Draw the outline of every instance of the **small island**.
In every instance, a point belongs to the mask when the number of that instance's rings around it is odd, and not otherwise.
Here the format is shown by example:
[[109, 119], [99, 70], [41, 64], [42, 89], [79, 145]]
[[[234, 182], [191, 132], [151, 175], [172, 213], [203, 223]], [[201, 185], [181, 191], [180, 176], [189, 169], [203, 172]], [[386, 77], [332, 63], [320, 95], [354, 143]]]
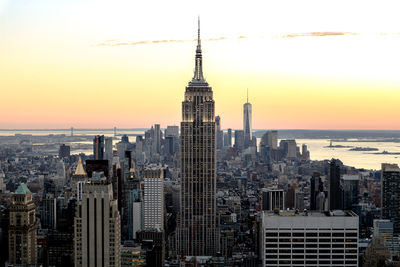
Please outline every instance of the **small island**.
[[364, 147], [355, 147], [348, 150], [351, 151], [379, 151], [379, 149], [378, 148]]

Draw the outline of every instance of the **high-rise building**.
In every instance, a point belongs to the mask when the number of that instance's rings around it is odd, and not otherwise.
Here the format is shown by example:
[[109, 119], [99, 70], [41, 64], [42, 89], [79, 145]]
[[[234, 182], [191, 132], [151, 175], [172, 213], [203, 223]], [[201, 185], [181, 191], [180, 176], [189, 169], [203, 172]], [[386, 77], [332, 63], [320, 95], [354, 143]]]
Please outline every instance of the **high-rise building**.
[[15, 192], [11, 197], [9, 231], [9, 263], [17, 265], [19, 264], [28, 266], [29, 265], [36, 265], [37, 261], [37, 250], [36, 227], [35, 205], [32, 198], [32, 194], [25, 184], [20, 184]]
[[57, 210], [56, 199], [52, 193], [48, 193], [44, 195], [42, 202], [41, 213], [40, 211], [42, 228], [51, 229], [56, 229], [57, 214]]
[[297, 157], [297, 148], [296, 141], [294, 140], [281, 140], [280, 143], [280, 149], [284, 150], [283, 151], [283, 153], [286, 158], [293, 159]]
[[223, 132], [221, 128], [221, 120], [220, 116], [216, 116], [215, 121], [216, 125], [217, 145], [217, 149], [222, 149], [223, 145]]
[[335, 266], [358, 267], [358, 239], [359, 219], [357, 215], [350, 211], [338, 211], [326, 213], [314, 212], [298, 212], [293, 211], [269, 212], [264, 211], [261, 215], [261, 243], [260, 254], [262, 261], [262, 266]]
[[320, 210], [321, 206], [319, 205], [318, 209], [317, 207], [317, 199], [320, 193], [323, 192], [323, 185], [322, 181], [320, 177], [320, 173], [316, 172], [314, 172], [310, 180], [310, 210], [313, 211]]
[[381, 209], [381, 219], [388, 219], [393, 222], [394, 232], [395, 236], [400, 234], [400, 179], [400, 167], [396, 164], [382, 164], [381, 177], [381, 202], [382, 200]]
[[398, 258], [399, 256], [399, 249], [400, 251], [399, 242], [399, 238], [393, 234], [393, 224], [394, 223], [389, 220], [381, 220], [375, 219], [373, 222], [373, 237], [383, 237], [385, 241], [385, 243], [389, 250], [393, 259]]
[[234, 142], [235, 140], [234, 146], [237, 150], [242, 151], [244, 148], [244, 131], [242, 130], [235, 130], [234, 137]]
[[105, 137], [105, 148], [104, 159], [109, 161], [109, 165], [111, 166], [112, 165], [113, 155], [113, 138], [111, 137]]
[[148, 165], [144, 170], [143, 187], [144, 199], [143, 197], [144, 205], [144, 229], [163, 229], [164, 225], [164, 179], [164, 172], [161, 166], [155, 165]]
[[281, 189], [271, 189], [263, 188], [262, 191], [262, 210], [269, 211], [280, 210], [284, 210], [285, 208], [285, 194], [283, 190]]
[[117, 201], [113, 197], [112, 186], [104, 176], [101, 178], [91, 179], [82, 185], [82, 199], [78, 201], [74, 223], [74, 258], [75, 266], [120, 266], [120, 257], [121, 253], [120, 248], [121, 241], [120, 224], [120, 215], [118, 211]]
[[59, 158], [68, 158], [70, 155], [70, 146], [68, 146], [64, 144], [62, 144], [61, 146], [60, 144], [59, 151]]
[[232, 129], [229, 128], [227, 131], [227, 133], [225, 133], [224, 138], [224, 146], [227, 147], [232, 147]]
[[161, 149], [161, 135], [160, 124], [155, 124], [154, 127], [154, 141], [153, 139], [154, 152], [159, 153], [160, 153]]
[[243, 106], [243, 121], [244, 141], [244, 147], [246, 148], [250, 146], [251, 146], [252, 134], [252, 106], [250, 102], [249, 104], [248, 97], [248, 90], [247, 92], [247, 100], [245, 104]]
[[215, 109], [212, 89], [206, 81], [203, 75], [202, 64], [202, 55], [200, 35], [200, 24], [199, 22], [198, 37], [198, 42], [196, 51], [194, 76], [186, 88], [184, 99], [182, 103], [181, 142], [181, 201], [177, 232], [177, 253], [180, 255], [190, 255], [195, 256], [200, 255], [211, 256], [215, 255], [219, 250], [219, 228], [217, 224], [216, 211], [216, 138]]
[[180, 138], [179, 137], [179, 126], [167, 126], [166, 131], [165, 129], [165, 134], [166, 138], [168, 136], [172, 136]]
[[329, 187], [329, 210], [338, 210], [343, 209], [343, 190], [340, 183], [341, 170], [341, 166], [342, 164], [339, 160], [333, 159], [332, 159], [330, 163]]
[[346, 210], [353, 210], [358, 203], [359, 193], [359, 175], [343, 175], [342, 179], [343, 189], [343, 197], [344, 195], [343, 202], [343, 208]]
[[104, 158], [104, 135], [98, 135], [94, 137], [93, 142], [93, 151], [94, 159], [97, 160], [103, 160]]

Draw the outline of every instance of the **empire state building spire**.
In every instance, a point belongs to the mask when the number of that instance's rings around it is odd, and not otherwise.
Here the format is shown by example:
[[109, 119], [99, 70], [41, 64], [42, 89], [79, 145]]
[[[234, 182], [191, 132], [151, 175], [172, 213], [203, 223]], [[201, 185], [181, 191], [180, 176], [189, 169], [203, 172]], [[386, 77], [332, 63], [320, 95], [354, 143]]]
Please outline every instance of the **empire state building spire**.
[[196, 52], [195, 63], [195, 67], [194, 76], [192, 80], [192, 83], [196, 83], [201, 82], [199, 83], [204, 83], [206, 82], [203, 75], [202, 64], [202, 52], [201, 47], [200, 28], [200, 18], [198, 18], [198, 42]]

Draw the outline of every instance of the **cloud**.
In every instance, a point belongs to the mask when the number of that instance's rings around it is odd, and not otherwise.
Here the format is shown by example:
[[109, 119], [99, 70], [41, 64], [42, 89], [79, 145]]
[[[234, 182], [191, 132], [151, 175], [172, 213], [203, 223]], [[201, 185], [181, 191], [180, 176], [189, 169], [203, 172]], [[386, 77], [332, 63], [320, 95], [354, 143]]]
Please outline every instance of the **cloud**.
[[[114, 39], [110, 39], [96, 45], [97, 46], [107, 46], [111, 47], [120, 46], [125, 46], [146, 45], [153, 44], [172, 43], [176, 43], [193, 42], [197, 42], [197, 39], [181, 39], [161, 40], [148, 40], [144, 41], [128, 42], [118, 42]], [[219, 37], [217, 38], [213, 38], [203, 39], [202, 41], [208, 42], [209, 41], [222, 41], [228, 39], [225, 37]], [[238, 38], [247, 38], [242, 36], [241, 36]]]
[[281, 36], [282, 39], [288, 38], [305, 37], [315, 37], [334, 36], [344, 36], [355, 35], [359, 35], [359, 33], [349, 32], [310, 32], [306, 33], [302, 33], [290, 34]]

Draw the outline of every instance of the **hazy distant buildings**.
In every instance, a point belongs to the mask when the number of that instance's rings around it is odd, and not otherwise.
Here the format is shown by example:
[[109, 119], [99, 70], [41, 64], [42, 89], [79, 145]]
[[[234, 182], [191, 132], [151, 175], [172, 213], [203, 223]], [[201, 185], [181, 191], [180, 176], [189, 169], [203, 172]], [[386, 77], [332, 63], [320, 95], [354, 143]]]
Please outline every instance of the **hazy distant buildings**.
[[93, 151], [94, 159], [97, 160], [103, 160], [104, 158], [104, 135], [98, 135], [94, 137], [93, 142]]
[[229, 128], [227, 131], [228, 132], [224, 134], [224, 146], [227, 147], [232, 147], [232, 129]]
[[117, 200], [113, 199], [112, 185], [106, 181], [104, 175], [102, 178], [92, 179], [83, 184], [82, 193], [82, 199], [78, 202], [74, 224], [74, 255], [75, 266], [120, 266], [120, 257], [121, 253], [120, 248], [121, 244], [120, 219], [117, 204]]
[[235, 135], [234, 142], [235, 140], [234, 146], [237, 150], [241, 151], [245, 148], [244, 143], [244, 131], [240, 130], [235, 130], [234, 137]]
[[11, 197], [10, 214], [9, 229], [8, 233], [9, 237], [9, 263], [17, 265], [36, 265], [37, 261], [37, 250], [36, 227], [36, 222], [35, 205], [32, 198], [32, 194], [25, 184], [20, 184], [15, 192]]
[[247, 100], [245, 104], [243, 106], [243, 121], [244, 141], [244, 147], [246, 148], [250, 146], [251, 146], [252, 140], [252, 106], [250, 102], [249, 104], [248, 97], [247, 95]]
[[216, 135], [215, 110], [212, 89], [203, 77], [202, 62], [202, 55], [200, 37], [200, 29], [199, 27], [197, 50], [196, 48], [195, 69], [194, 76], [186, 88], [184, 99], [182, 103], [181, 142], [181, 199], [180, 210], [177, 229], [177, 255], [195, 255], [214, 256], [219, 250], [219, 229], [217, 225], [216, 210]]
[[222, 149], [223, 145], [223, 132], [221, 128], [221, 120], [220, 116], [216, 116], [215, 120], [216, 126], [216, 131], [217, 145], [217, 149]]
[[260, 256], [262, 260], [262, 266], [335, 266], [358, 267], [358, 237], [359, 217], [352, 212], [337, 211], [328, 213], [312, 212], [297, 212], [293, 211], [269, 212], [264, 211], [261, 215], [261, 241]]
[[381, 210], [381, 219], [390, 219], [393, 223], [394, 234], [399, 236], [400, 232], [400, 171], [400, 167], [396, 164], [382, 164], [381, 177], [381, 199], [382, 203]]
[[264, 144], [266, 147], [270, 147], [272, 149], [277, 149], [278, 147], [278, 132], [275, 130], [271, 131], [267, 131], [262, 137], [261, 140]]
[[283, 152], [283, 154], [286, 158], [291, 159], [295, 159], [297, 156], [297, 148], [296, 141], [294, 140], [281, 140], [280, 143], [280, 148]]

